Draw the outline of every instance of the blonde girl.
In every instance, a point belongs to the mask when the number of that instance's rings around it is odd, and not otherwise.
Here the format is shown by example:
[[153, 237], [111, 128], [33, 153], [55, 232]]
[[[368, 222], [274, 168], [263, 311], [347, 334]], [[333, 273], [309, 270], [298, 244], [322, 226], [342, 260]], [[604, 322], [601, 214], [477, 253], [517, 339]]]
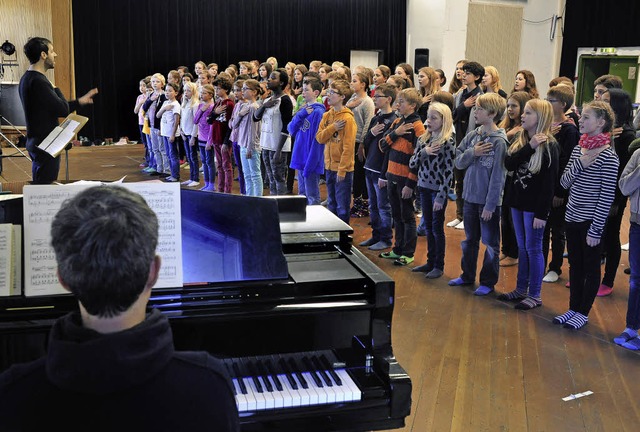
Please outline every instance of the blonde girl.
[[181, 184], [190, 187], [194, 187], [199, 185], [199, 168], [197, 139], [198, 133], [198, 128], [194, 121], [194, 117], [195, 113], [198, 108], [200, 101], [196, 84], [192, 82], [185, 82], [183, 88], [183, 96], [181, 108], [180, 127], [186, 156], [190, 171], [190, 178]]
[[485, 73], [482, 79], [481, 83], [481, 87], [484, 93], [497, 93], [504, 98], [507, 99], [507, 93], [503, 89], [501, 84], [500, 77], [498, 71], [495, 67], [491, 66], [485, 66]]
[[259, 82], [253, 79], [245, 80], [241, 88], [244, 98], [240, 107], [233, 118], [232, 127], [238, 131], [237, 136], [237, 142], [240, 149], [240, 158], [245, 180], [246, 195], [251, 196], [262, 196], [263, 188], [260, 159], [260, 130], [261, 122], [257, 121], [253, 121], [253, 114], [259, 107], [257, 100], [261, 95], [262, 89]]

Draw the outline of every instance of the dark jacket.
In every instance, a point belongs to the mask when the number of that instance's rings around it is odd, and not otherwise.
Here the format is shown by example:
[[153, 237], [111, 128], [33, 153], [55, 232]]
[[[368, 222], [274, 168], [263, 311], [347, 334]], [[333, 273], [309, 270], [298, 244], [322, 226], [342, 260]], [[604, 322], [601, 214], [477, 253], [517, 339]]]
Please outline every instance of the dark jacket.
[[238, 414], [231, 383], [221, 362], [204, 352], [174, 352], [171, 329], [167, 318], [154, 310], [144, 322], [130, 329], [112, 334], [101, 334], [82, 326], [79, 312], [72, 313], [56, 321], [51, 331], [47, 356], [33, 362], [13, 366], [0, 376], [0, 428], [3, 432], [52, 430], [79, 431], [151, 430], [156, 431], [235, 431], [239, 430]]

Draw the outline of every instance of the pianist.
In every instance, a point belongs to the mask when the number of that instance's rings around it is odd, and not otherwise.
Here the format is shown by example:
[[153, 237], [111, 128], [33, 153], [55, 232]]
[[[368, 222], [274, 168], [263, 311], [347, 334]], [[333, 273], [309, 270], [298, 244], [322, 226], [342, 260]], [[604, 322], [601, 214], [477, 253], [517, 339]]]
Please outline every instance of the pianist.
[[74, 430], [235, 431], [239, 429], [237, 409], [230, 381], [221, 362], [204, 352], [175, 352], [169, 321], [156, 310], [146, 314], [146, 306], [160, 267], [160, 259], [155, 253], [158, 237], [157, 217], [140, 196], [123, 188], [102, 186], [88, 189], [64, 204], [52, 222], [52, 243], [58, 263], [59, 281], [78, 299], [79, 311], [60, 318], [50, 332], [47, 357], [27, 364], [15, 365], [0, 376], [0, 431]]

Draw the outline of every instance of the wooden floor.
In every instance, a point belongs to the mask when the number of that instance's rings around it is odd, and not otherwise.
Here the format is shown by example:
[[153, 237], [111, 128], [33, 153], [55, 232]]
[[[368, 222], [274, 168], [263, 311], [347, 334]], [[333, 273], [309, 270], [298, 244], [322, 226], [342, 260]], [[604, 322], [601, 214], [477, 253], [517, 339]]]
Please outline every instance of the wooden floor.
[[[588, 325], [577, 333], [550, 324], [552, 317], [567, 310], [569, 290], [565, 286], [568, 271], [566, 263], [560, 283], [543, 285], [543, 307], [526, 312], [514, 310], [511, 305], [497, 301], [494, 294], [484, 297], [473, 296], [471, 287], [447, 287], [447, 281], [460, 273], [460, 242], [463, 238], [463, 231], [445, 227], [448, 241], [445, 274], [441, 279], [428, 282], [421, 274], [411, 273], [409, 268], [395, 267], [367, 249], [362, 251], [396, 280], [396, 301], [393, 325], [393, 347], [400, 364], [407, 370], [413, 382], [413, 408], [404, 431], [636, 431], [640, 429], [640, 355], [617, 346], [610, 340], [624, 329], [629, 278], [621, 271], [628, 265], [627, 252], [623, 252], [613, 294], [609, 297], [596, 299]], [[137, 181], [149, 178], [139, 173], [138, 165], [142, 157], [142, 146], [75, 147], [70, 153], [69, 179], [117, 180], [126, 174], [126, 181]], [[6, 158], [4, 162], [3, 181], [26, 181], [30, 179], [30, 162], [23, 158]], [[510, 291], [515, 287], [516, 266], [502, 269], [497, 291]], [[352, 219], [355, 245], [370, 235], [367, 218]], [[425, 262], [425, 239], [419, 237], [416, 264]], [[592, 395], [566, 402], [561, 398], [590, 390]], [[455, 205], [448, 205], [446, 221], [453, 218]], [[627, 241], [628, 217], [623, 224], [623, 244]], [[63, 158], [60, 179], [65, 179]]]

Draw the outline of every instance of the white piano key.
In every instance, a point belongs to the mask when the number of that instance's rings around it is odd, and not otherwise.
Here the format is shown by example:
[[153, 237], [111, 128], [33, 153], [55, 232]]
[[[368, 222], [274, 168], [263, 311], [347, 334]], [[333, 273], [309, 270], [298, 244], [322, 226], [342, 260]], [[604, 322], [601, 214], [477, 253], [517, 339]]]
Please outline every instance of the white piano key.
[[315, 381], [312, 376], [310, 372], [303, 372], [302, 374], [308, 384], [309, 390], [313, 391], [316, 396], [316, 398], [309, 403], [312, 405], [320, 404], [324, 404], [328, 403], [327, 393], [325, 392], [323, 386], [322, 388], [316, 385]]
[[282, 374], [278, 376], [282, 384], [283, 388], [287, 395], [288, 395], [288, 399], [285, 399], [284, 406], [287, 407], [297, 407], [301, 406], [302, 399], [302, 395], [299, 391], [292, 388], [290, 383], [285, 374]]
[[343, 386], [347, 387], [350, 391], [347, 394], [349, 399], [345, 398], [346, 401], [357, 401], [361, 400], [361, 392], [360, 390], [346, 370], [342, 369], [336, 369], [336, 372], [343, 382]]
[[237, 379], [232, 379], [232, 380], [236, 393], [235, 397], [237, 406], [239, 412], [244, 412], [249, 410], [248, 406], [248, 402], [246, 396], [242, 393]]
[[258, 392], [256, 387], [253, 381], [253, 379], [249, 378], [244, 378], [245, 384], [250, 395], [255, 404], [254, 410], [262, 410], [266, 409], [266, 401], [263, 393]]
[[[295, 382], [297, 383], [298, 389], [294, 390], [300, 397], [300, 406], [309, 406], [313, 404], [318, 405], [317, 399], [317, 395], [315, 395], [315, 392], [311, 393], [308, 389], [304, 389], [297, 376], [292, 375]], [[312, 401], [315, 400], [315, 403]]]
[[265, 409], [273, 409], [276, 407], [275, 402], [275, 398], [273, 392], [269, 392], [265, 383], [262, 377], [260, 376], [257, 377], [262, 386], [263, 390], [263, 394], [265, 401]]
[[273, 376], [269, 375], [268, 378], [271, 383], [273, 390], [273, 394], [275, 401], [275, 408], [278, 409], [278, 408], [291, 407], [292, 405], [291, 397], [289, 395], [285, 390], [284, 385], [282, 390], [278, 390], [275, 383], [275, 380], [273, 380]]

